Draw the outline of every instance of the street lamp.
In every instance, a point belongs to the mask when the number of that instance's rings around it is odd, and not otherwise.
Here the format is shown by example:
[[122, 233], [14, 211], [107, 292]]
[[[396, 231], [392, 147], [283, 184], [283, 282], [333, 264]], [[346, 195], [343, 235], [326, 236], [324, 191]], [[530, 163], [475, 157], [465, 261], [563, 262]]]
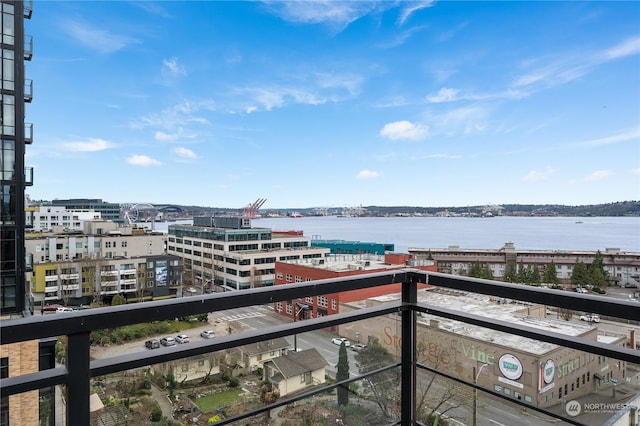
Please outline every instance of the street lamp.
[[473, 416], [473, 420], [472, 425], [475, 426], [477, 425], [477, 381], [480, 374], [483, 368], [487, 366], [489, 364], [482, 364], [478, 370], [474, 364], [473, 371], [474, 382], [473, 395], [473, 410], [472, 414]]

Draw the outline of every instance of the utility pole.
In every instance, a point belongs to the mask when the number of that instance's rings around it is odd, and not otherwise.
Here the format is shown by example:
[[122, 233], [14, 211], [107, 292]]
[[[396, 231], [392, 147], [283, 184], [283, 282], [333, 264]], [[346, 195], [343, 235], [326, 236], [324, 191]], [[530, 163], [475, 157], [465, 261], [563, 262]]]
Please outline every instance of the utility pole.
[[489, 364], [483, 364], [478, 370], [474, 364], [473, 369], [473, 375], [474, 379], [473, 384], [474, 384], [473, 393], [473, 405], [472, 414], [473, 418], [472, 425], [477, 426], [477, 397], [478, 399], [477, 384], [478, 378], [483, 368]]
[[[298, 306], [298, 302], [292, 302], [293, 312], [293, 321], [295, 324], [297, 316], [304, 310], [308, 310], [308, 306], [302, 304], [300, 305], [300, 309], [298, 310], [295, 308]], [[297, 351], [297, 334], [294, 334], [294, 351], [298, 352]]]

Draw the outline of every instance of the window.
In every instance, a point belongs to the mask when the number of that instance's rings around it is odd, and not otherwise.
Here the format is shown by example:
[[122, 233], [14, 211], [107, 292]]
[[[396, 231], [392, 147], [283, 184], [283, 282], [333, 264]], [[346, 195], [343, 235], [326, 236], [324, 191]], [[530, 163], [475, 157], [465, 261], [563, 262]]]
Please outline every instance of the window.
[[301, 283], [302, 281], [302, 277], [298, 275], [296, 275], [295, 278], [295, 282], [297, 283]]
[[9, 370], [8, 357], [3, 357], [1, 358], [0, 359], [0, 379], [8, 378], [9, 376]]
[[122, 241], [121, 243], [121, 247], [126, 248], [128, 243], [127, 241]]
[[293, 279], [292, 274], [286, 274], [286, 282], [292, 282]]
[[337, 310], [337, 303], [336, 299], [333, 299], [331, 300], [332, 308], [334, 311]]
[[283, 276], [282, 272], [277, 272], [277, 279], [281, 280], [282, 278], [283, 280]]

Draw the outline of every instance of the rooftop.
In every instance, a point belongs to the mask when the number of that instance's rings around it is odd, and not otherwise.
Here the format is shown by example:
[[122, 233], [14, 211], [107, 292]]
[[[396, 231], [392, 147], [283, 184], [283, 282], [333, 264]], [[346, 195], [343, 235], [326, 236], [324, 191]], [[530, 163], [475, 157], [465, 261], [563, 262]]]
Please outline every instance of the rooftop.
[[[432, 287], [426, 289], [418, 290], [418, 302], [428, 304], [436, 307], [459, 311], [507, 322], [517, 326], [526, 326], [538, 329], [551, 331], [569, 336], [582, 336], [595, 327], [589, 325], [527, 315], [527, 308], [537, 305], [478, 294]], [[498, 345], [520, 350], [526, 347], [528, 352], [534, 355], [542, 355], [558, 348], [558, 345], [476, 326], [463, 322], [452, 320], [429, 314], [422, 313], [418, 318], [418, 324], [436, 326], [436, 320], [439, 329], [486, 342], [494, 342]], [[401, 298], [400, 292], [368, 299], [381, 303], [398, 302]], [[609, 336], [607, 343], [612, 343], [624, 336]], [[366, 301], [352, 303], [361, 307], [365, 307]]]

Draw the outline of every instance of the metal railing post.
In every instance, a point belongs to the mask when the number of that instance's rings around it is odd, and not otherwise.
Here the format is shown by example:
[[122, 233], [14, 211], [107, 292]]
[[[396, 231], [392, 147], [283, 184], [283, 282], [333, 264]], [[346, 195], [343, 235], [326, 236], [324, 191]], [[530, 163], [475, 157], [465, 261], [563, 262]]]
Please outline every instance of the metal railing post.
[[416, 325], [416, 313], [413, 308], [417, 301], [417, 282], [414, 278], [402, 284], [402, 299], [403, 305], [410, 305], [408, 309], [404, 309], [401, 313], [402, 357], [401, 376], [401, 425], [413, 425], [417, 423], [416, 412], [416, 336], [417, 332]]
[[68, 373], [68, 377], [66, 397], [66, 425], [90, 425], [90, 333], [69, 334], [66, 352], [66, 366]]

